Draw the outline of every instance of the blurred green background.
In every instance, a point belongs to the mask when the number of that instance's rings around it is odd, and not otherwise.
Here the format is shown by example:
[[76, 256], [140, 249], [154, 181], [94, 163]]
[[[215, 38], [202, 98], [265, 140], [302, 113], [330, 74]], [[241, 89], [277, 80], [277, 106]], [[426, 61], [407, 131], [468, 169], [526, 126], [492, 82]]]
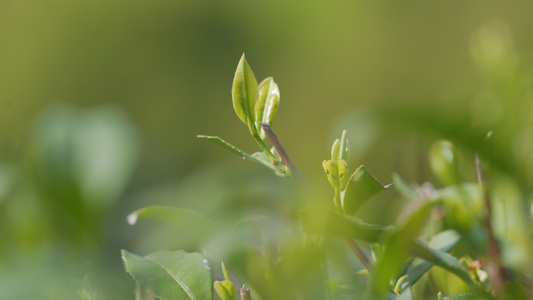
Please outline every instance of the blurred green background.
[[[170, 245], [150, 236], [151, 227], [128, 227], [126, 214], [149, 203], [193, 208], [208, 214], [228, 213], [237, 208], [247, 211], [273, 210], [286, 205], [288, 186], [263, 169], [250, 164], [205, 141], [196, 139], [197, 134], [218, 135], [250, 153], [258, 150], [232, 109], [230, 89], [235, 69], [243, 52], [259, 80], [272, 75], [281, 89], [280, 109], [272, 127], [307, 180], [331, 202], [320, 162], [328, 158], [331, 144], [344, 128], [349, 131], [353, 167], [364, 163], [381, 182], [390, 183], [393, 171], [410, 181], [435, 181], [426, 162], [429, 145], [437, 138], [451, 139], [463, 150], [462, 179], [474, 181], [473, 152], [481, 152], [517, 184], [523, 203], [529, 203], [533, 176], [532, 66], [533, 60], [533, 2], [525, 1], [265, 1], [67, 1], [0, 0], [0, 299], [69, 299], [73, 297], [107, 299], [131, 298], [134, 286], [132, 278], [122, 270], [119, 249], [124, 248], [146, 253]], [[398, 212], [397, 197], [392, 191], [364, 209], [365, 218], [382, 223], [390, 222]], [[494, 131], [494, 147], [489, 150], [480, 147], [479, 138]], [[255, 199], [243, 207], [245, 199]]]

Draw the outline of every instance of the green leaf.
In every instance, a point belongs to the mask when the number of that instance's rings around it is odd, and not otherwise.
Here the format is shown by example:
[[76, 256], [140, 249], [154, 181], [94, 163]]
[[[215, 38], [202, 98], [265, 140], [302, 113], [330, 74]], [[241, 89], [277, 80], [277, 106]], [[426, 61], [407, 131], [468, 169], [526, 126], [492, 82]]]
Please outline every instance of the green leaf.
[[388, 240], [386, 244], [385, 250], [380, 260], [376, 263], [372, 286], [372, 291], [376, 297], [380, 297], [386, 293], [390, 288], [389, 283], [393, 276], [399, 272], [405, 260], [409, 257], [415, 246], [414, 240], [422, 230], [429, 217], [431, 210], [437, 201], [427, 201], [420, 201], [415, 208], [412, 208], [412, 212], [408, 215], [398, 229]]
[[347, 176], [348, 168], [347, 164], [345, 160], [334, 159], [332, 160], [325, 160], [322, 165], [327, 175], [327, 177], [331, 185], [336, 189], [342, 189], [347, 180]]
[[243, 54], [238, 64], [233, 81], [232, 96], [234, 110], [243, 123], [247, 125], [254, 124], [255, 118], [254, 113], [254, 109], [259, 96], [258, 85], [255, 77]]
[[[428, 247], [444, 252], [450, 252], [458, 242], [460, 238], [459, 234], [453, 230], [447, 230], [439, 233], [430, 240]], [[401, 291], [411, 286], [419, 280], [422, 275], [429, 271], [433, 264], [433, 263], [418, 259], [412, 262], [405, 274], [409, 276], [401, 283]]]
[[446, 140], [438, 140], [431, 145], [429, 152], [429, 158], [430, 166], [432, 170], [435, 175], [443, 184], [448, 185], [453, 185], [459, 183], [459, 179], [457, 163], [457, 154], [454, 145], [450, 142]]
[[214, 283], [214, 287], [219, 297], [223, 300], [235, 300], [235, 292], [234, 285], [229, 281], [224, 280], [226, 281], [215, 281]]
[[341, 139], [336, 139], [333, 144], [331, 154], [331, 159], [342, 159], [348, 162], [350, 154], [350, 145], [346, 135], [346, 130], [343, 130], [341, 137]]
[[143, 257], [136, 255], [125, 250], [122, 250], [122, 257], [126, 271], [131, 274], [136, 281], [145, 289], [157, 297], [164, 300], [175, 300], [192, 299], [201, 300], [213, 299], [213, 292], [212, 277], [210, 269], [206, 264], [204, 258], [199, 253], [188, 253], [182, 250], [178, 251], [166, 251], [156, 252]]
[[417, 197], [417, 193], [415, 189], [408, 183], [398, 174], [397, 173], [393, 173], [392, 177], [394, 184], [395, 188], [404, 198], [408, 200], [412, 200], [416, 198]]
[[473, 291], [483, 292], [483, 290], [479, 289], [470, 276], [468, 272], [459, 262], [457, 258], [449, 254], [430, 247], [426, 244], [420, 241], [416, 241], [413, 250], [414, 255], [423, 259], [452, 273], [456, 275], [464, 281], [469, 287]]
[[229, 275], [225, 266], [224, 262], [221, 262], [221, 266], [225, 280], [227, 281], [231, 281]]
[[299, 211], [300, 221], [304, 231], [309, 234], [326, 235], [338, 236], [357, 239], [369, 242], [379, 242], [391, 234], [394, 228], [368, 224], [363, 222], [355, 217], [341, 214], [330, 209], [321, 207], [310, 207]]
[[277, 85], [274, 81], [272, 77], [268, 77], [261, 82], [259, 86], [259, 98], [256, 104], [255, 109], [255, 125], [257, 129], [261, 129], [260, 134], [261, 138], [264, 139], [266, 135], [259, 122], [262, 122], [267, 124], [272, 125], [273, 119], [277, 111], [279, 104], [280, 98], [280, 94], [279, 89]]
[[[261, 164], [271, 170], [278, 171], [278, 169], [272, 164], [270, 159], [265, 154], [264, 157], [257, 157], [256, 153], [251, 155], [238, 148], [217, 136], [197, 135], [197, 138], [204, 139], [208, 140], [238, 155], [243, 159]], [[260, 153], [262, 152], [257, 152]]]
[[360, 166], [353, 174], [348, 181], [344, 195], [342, 199], [342, 205], [345, 213], [351, 215], [355, 214], [358, 209], [371, 198], [380, 192], [385, 190], [391, 185], [384, 186], [374, 177], [368, 171], [365, 166]]
[[[186, 242], [190, 241], [195, 242], [200, 242], [220, 233], [229, 227], [224, 224], [217, 222], [198, 212], [191, 210], [180, 208], [161, 206], [150, 206], [138, 210], [130, 214], [127, 218], [129, 224], [133, 225], [139, 220], [152, 220], [159, 221], [172, 226], [179, 231], [177, 235], [181, 241]], [[194, 228], [193, 232], [190, 228]]]

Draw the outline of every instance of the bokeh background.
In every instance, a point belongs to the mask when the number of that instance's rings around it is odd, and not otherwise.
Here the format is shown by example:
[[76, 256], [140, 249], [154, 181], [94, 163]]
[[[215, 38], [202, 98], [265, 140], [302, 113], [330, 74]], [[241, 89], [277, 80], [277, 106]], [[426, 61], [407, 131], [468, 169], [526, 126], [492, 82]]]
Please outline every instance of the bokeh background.
[[[291, 186], [261, 167], [253, 165], [212, 144], [196, 138], [197, 134], [218, 135], [249, 153], [259, 150], [233, 111], [230, 92], [234, 72], [241, 55], [245, 54], [258, 80], [272, 75], [281, 89], [281, 102], [273, 128], [305, 178], [329, 201], [331, 196], [320, 163], [327, 158], [334, 138], [347, 128], [352, 148], [351, 166], [365, 165], [381, 182], [390, 184], [393, 171], [412, 182], [436, 181], [429, 169], [426, 154], [430, 144], [441, 137], [454, 141], [462, 150], [461, 177], [466, 181], [475, 181], [473, 154], [480, 151], [514, 182], [525, 204], [530, 200], [533, 159], [533, 101], [531, 92], [533, 55], [533, 3], [529, 1], [244, 1], [68, 1], [0, 0], [0, 299], [128, 299], [133, 297], [134, 281], [123, 271], [119, 249], [124, 248], [144, 254], [163, 248], [173, 248], [166, 238], [158, 238], [150, 225], [128, 226], [126, 214], [145, 205], [160, 204], [193, 208], [213, 216], [240, 211], [268, 211], [290, 206]], [[400, 205], [393, 191], [363, 209], [366, 220], [386, 224], [393, 220]], [[488, 150], [480, 146], [478, 138], [486, 135], [493, 130], [494, 146]]]

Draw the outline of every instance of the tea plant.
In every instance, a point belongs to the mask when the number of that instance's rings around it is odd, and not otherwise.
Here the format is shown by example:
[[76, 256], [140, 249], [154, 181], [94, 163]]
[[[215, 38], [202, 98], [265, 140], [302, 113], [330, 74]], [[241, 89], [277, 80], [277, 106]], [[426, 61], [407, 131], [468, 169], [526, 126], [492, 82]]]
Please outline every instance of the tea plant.
[[[445, 186], [439, 190], [427, 183], [418, 186], [408, 184], [398, 175], [394, 174], [394, 184], [383, 185], [362, 164], [352, 174], [349, 169], [350, 145], [344, 130], [340, 138], [334, 141], [330, 158], [322, 163], [327, 178], [333, 189], [331, 206], [301, 207], [298, 213], [298, 226], [288, 222], [286, 236], [270, 239], [265, 236], [265, 228], [274, 225], [252, 215], [235, 224], [225, 223], [195, 211], [175, 207], [152, 206], [135, 211], [127, 218], [131, 225], [140, 220], [156, 220], [182, 230], [193, 229], [196, 235], [231, 245], [234, 249], [230, 257], [212, 257], [207, 249], [202, 253], [190, 253], [183, 250], [154, 252], [143, 257], [123, 250], [122, 255], [126, 270], [137, 282], [137, 299], [237, 299], [234, 282], [245, 283], [240, 292], [240, 299], [423, 299], [428, 297], [437, 299], [484, 299], [524, 299], [528, 297], [529, 281], [519, 270], [508, 270], [502, 264], [500, 235], [495, 234], [489, 189], [483, 164], [477, 156], [478, 183], [461, 183], [457, 171], [457, 151], [451, 142], [443, 140], [436, 141], [430, 149], [430, 165], [435, 175]], [[254, 75], [243, 55], [235, 73], [232, 92], [233, 107], [240, 120], [245, 124], [261, 151], [249, 154], [217, 136], [197, 136], [222, 146], [246, 160], [260, 164], [279, 176], [291, 179], [307, 193], [312, 189], [297, 170], [271, 127], [280, 99], [279, 88], [272, 78], [267, 78], [258, 84]], [[392, 186], [410, 202], [399, 214], [394, 226], [382, 226], [368, 223], [354, 216], [362, 206], [378, 193], [387, 190]], [[342, 240], [365, 269], [339, 279], [339, 273], [327, 265], [334, 260], [344, 260], [344, 264], [351, 262], [348, 258], [335, 256], [324, 250], [341, 246], [335, 239]], [[218, 264], [224, 280], [213, 281], [214, 276], [219, 276]], [[225, 260], [233, 276], [233, 280], [224, 263], [219, 260]], [[260, 238], [247, 240], [252, 235]]]

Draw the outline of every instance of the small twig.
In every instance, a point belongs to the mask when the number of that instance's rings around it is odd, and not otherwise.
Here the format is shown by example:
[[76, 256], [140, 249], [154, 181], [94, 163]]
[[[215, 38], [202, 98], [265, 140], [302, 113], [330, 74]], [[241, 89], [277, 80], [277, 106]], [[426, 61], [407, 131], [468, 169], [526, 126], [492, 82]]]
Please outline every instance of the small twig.
[[246, 289], [244, 285], [243, 286], [240, 290], [240, 296], [241, 300], [251, 300], [251, 294], [250, 289]]
[[306, 186], [305, 181], [289, 157], [287, 153], [284, 149], [276, 135], [272, 131], [269, 124], [260, 122], [261, 127], [265, 132], [272, 144], [275, 148], [279, 154], [284, 164], [286, 165], [293, 175], [295, 182], [300, 185]]
[[[303, 177], [299, 172], [294, 165], [275, 134], [272, 131], [269, 124], [261, 122], [259, 123], [263, 129], [271, 142], [275, 148], [278, 152], [283, 162], [289, 169], [293, 175], [296, 183], [302, 186], [307, 187], [307, 185]], [[343, 237], [344, 240], [349, 247], [362, 263], [369, 273], [372, 273], [372, 266], [369, 259], [358, 244], [354, 240], [347, 238]], [[340, 201], [340, 194], [336, 194], [335, 197], [336, 202], [335, 203], [339, 212], [343, 213]], [[337, 202], [337, 197], [339, 198]]]
[[491, 285], [493, 289], [493, 294], [499, 299], [503, 299], [502, 293], [504, 281], [504, 270], [501, 264], [500, 251], [500, 246], [494, 234], [492, 223], [492, 207], [489, 193], [485, 183], [485, 177], [479, 156], [476, 154], [475, 158], [478, 181], [479, 186], [484, 198], [485, 205], [487, 210], [487, 215], [485, 216], [484, 225], [488, 232], [488, 253], [487, 271]]
[[349, 247], [352, 251], [358, 258], [371, 275], [373, 271], [371, 263], [369, 259], [357, 243], [351, 239], [344, 237], [343, 238], [344, 240]]

